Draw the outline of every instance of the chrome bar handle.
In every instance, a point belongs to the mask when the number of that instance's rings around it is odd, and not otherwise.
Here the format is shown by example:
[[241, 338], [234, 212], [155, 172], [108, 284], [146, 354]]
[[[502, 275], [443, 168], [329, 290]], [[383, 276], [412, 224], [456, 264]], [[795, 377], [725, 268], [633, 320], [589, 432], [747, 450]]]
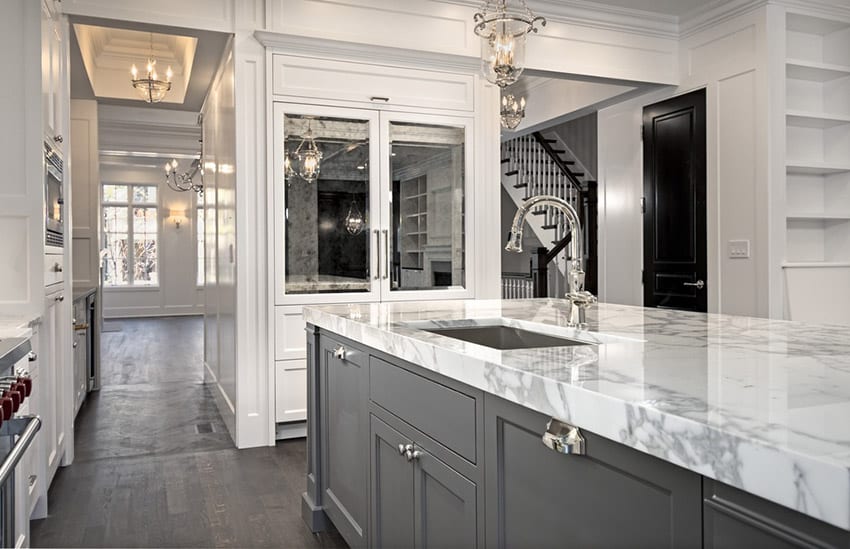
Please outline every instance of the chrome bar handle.
[[705, 282], [701, 279], [700, 279], [695, 282], [685, 282], [684, 281], [683, 286], [691, 287], [695, 287], [699, 290], [702, 290], [705, 286]]
[[586, 455], [585, 440], [578, 428], [574, 426], [560, 421], [552, 417], [547, 425], [546, 431], [542, 437], [542, 441], [545, 446], [552, 450], [563, 454], [572, 455]]
[[389, 254], [389, 231], [386, 229], [383, 230], [384, 240], [384, 267], [383, 278], [388, 280], [389, 276], [390, 263]]
[[374, 280], [378, 280], [381, 278], [380, 271], [381, 267], [380, 248], [380, 232], [379, 228], [374, 230], [375, 240], [375, 254], [377, 254], [377, 267], [375, 271]]

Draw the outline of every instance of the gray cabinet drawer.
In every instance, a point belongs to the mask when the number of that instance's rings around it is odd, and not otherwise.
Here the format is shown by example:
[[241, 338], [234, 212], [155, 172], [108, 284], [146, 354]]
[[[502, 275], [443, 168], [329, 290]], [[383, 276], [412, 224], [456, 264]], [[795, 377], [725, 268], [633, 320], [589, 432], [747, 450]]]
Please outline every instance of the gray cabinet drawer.
[[478, 400], [472, 396], [440, 384], [373, 356], [370, 359], [370, 396], [371, 400], [473, 463], [477, 463], [476, 423]]

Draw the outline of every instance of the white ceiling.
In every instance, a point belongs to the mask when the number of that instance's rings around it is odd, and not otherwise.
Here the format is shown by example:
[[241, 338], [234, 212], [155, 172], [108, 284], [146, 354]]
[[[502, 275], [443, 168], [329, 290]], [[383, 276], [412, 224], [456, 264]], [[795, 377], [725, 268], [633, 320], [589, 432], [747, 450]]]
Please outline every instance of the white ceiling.
[[592, 3], [603, 4], [637, 10], [652, 12], [666, 15], [681, 16], [701, 7], [716, 3], [716, 0], [591, 0]]

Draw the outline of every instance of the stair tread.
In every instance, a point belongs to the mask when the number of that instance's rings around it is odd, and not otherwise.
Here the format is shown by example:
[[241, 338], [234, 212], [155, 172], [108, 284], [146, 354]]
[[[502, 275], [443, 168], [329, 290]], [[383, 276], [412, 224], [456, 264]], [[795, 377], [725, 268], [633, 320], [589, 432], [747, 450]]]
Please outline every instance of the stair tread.
[[511, 170], [506, 172], [505, 171], [504, 175], [507, 176], [517, 175], [519, 173], [518, 170]]
[[524, 188], [528, 186], [528, 184], [526, 183], [519, 183], [521, 184], [517, 184], [513, 185], [513, 188], [519, 189], [520, 188]]
[[559, 226], [556, 224], [548, 224], [542, 226], [542, 229], [546, 230], [553, 229], [557, 228]]
[[501, 161], [501, 163], [506, 163], [510, 162], [510, 158], [502, 158]]

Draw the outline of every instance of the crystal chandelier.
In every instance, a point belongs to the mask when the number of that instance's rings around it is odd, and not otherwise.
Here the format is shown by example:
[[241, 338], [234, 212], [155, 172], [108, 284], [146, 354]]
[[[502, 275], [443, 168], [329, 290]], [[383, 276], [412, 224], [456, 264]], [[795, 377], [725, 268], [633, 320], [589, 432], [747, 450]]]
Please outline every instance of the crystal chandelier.
[[500, 118], [502, 127], [513, 130], [518, 126], [525, 115], [526, 100], [523, 96], [519, 100], [512, 94], [506, 94], [502, 99], [500, 113]]
[[309, 183], [315, 182], [318, 178], [321, 166], [320, 165], [323, 154], [318, 148], [315, 141], [309, 121], [308, 122], [308, 128], [301, 142], [296, 150], [292, 154], [296, 162], [296, 166], [292, 169], [303, 179]]
[[[167, 162], [165, 166], [166, 178], [166, 182], [169, 187], [178, 192], [194, 191], [203, 196], [203, 169], [199, 158], [193, 160], [188, 171], [181, 173], [177, 173], [178, 163], [174, 158], [171, 162]], [[200, 182], [195, 182], [194, 179], [200, 173]]]
[[[481, 39], [481, 51], [482, 73], [489, 82], [503, 88], [516, 82], [524, 68], [527, 33], [538, 32], [537, 25], [546, 26], [546, 20], [542, 17], [537, 16], [528, 8], [525, 0], [486, 0], [479, 11], [473, 18], [475, 24], [474, 31]], [[512, 1], [518, 2], [516, 6], [507, 6]]]
[[344, 221], [345, 227], [348, 233], [352, 235], [357, 235], [363, 232], [365, 225], [365, 219], [353, 198], [347, 215]]
[[163, 100], [165, 96], [172, 88], [172, 81], [173, 72], [170, 66], [167, 68], [165, 80], [159, 80], [156, 70], [156, 60], [153, 56], [153, 37], [151, 32], [150, 55], [147, 60], [146, 69], [146, 77], [139, 79], [139, 71], [134, 63], [131, 68], [132, 82], [133, 87], [137, 90], [141, 98], [148, 103], [157, 103]]

